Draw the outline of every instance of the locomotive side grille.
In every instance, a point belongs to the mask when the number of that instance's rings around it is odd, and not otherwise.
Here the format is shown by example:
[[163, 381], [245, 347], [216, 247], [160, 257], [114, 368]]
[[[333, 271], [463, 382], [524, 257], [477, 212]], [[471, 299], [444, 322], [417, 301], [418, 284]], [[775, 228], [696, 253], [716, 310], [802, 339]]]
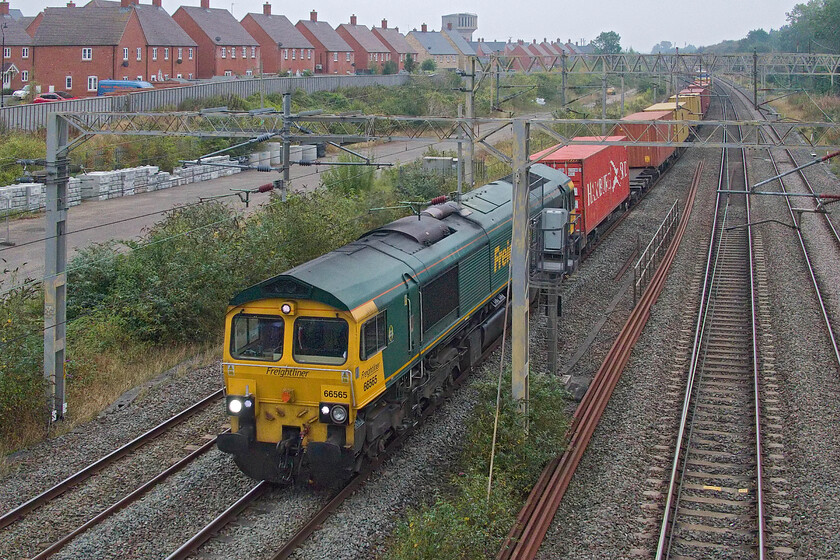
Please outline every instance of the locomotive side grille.
[[482, 300], [490, 291], [490, 277], [488, 249], [484, 247], [460, 263], [459, 268], [459, 283], [460, 307], [462, 314], [466, 313]]

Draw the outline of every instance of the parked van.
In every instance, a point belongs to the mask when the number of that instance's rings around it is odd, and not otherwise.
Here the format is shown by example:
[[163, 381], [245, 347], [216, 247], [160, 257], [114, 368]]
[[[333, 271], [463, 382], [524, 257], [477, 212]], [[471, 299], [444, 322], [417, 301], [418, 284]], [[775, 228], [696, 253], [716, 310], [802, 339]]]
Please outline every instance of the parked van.
[[145, 81], [135, 80], [100, 80], [98, 83], [97, 95], [100, 96], [126, 89], [152, 89], [155, 87], [150, 83]]

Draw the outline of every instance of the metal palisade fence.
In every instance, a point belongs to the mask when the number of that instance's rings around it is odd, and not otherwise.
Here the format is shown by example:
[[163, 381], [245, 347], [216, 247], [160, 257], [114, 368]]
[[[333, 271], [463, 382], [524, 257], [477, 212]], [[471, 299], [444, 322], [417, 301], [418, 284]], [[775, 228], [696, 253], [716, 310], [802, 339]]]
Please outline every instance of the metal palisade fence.
[[140, 91], [118, 96], [99, 97], [37, 104], [32, 103], [0, 109], [0, 126], [7, 130], [20, 130], [33, 131], [46, 127], [48, 115], [55, 112], [148, 112], [164, 107], [178, 106], [185, 100], [234, 95], [244, 98], [261, 92], [267, 94], [301, 90], [311, 93], [318, 91], [331, 91], [341, 88], [377, 85], [390, 86], [402, 85], [408, 82], [409, 77], [406, 73], [392, 75], [283, 77], [236, 79], [203, 83], [179, 87]]

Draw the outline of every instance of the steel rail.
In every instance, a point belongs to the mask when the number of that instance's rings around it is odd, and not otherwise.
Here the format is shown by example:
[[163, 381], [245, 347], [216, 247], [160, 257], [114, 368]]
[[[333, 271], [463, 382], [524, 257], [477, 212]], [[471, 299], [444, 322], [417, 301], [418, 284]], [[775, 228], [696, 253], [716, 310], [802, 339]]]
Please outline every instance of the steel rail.
[[216, 399], [222, 397], [223, 391], [221, 389], [212, 393], [186, 409], [127, 443], [79, 471], [63, 480], [54, 486], [4, 514], [0, 518], [0, 529], [13, 523], [35, 509], [57, 497], [94, 474], [157, 437], [172, 427], [184, 421], [197, 412], [203, 409]]
[[186, 542], [173, 553], [166, 557], [166, 560], [184, 560], [215, 534], [228, 524], [249, 505], [265, 494], [271, 488], [271, 483], [265, 481], [261, 481], [244, 495]]
[[[75, 537], [91, 528], [113, 514], [123, 509], [139, 499], [155, 486], [173, 474], [177, 473], [199, 456], [210, 450], [216, 442], [217, 437], [213, 437], [198, 448], [151, 479], [117, 502], [113, 504], [86, 522], [51, 545], [46, 549], [31, 559], [34, 560], [42, 560], [48, 558], [60, 550]], [[223, 433], [230, 431], [226, 429]]]
[[688, 223], [699, 183], [702, 169], [702, 161], [697, 167], [685, 205], [683, 216], [673, 241], [646, 291], [630, 315], [595, 376], [589, 389], [575, 412], [570, 432], [569, 444], [559, 460], [548, 465], [541, 476], [538, 484], [531, 492], [515, 523], [497, 555], [497, 559], [530, 559], [535, 557], [559, 505], [590, 440], [634, 347], [650, 315], [650, 309], [660, 294]]

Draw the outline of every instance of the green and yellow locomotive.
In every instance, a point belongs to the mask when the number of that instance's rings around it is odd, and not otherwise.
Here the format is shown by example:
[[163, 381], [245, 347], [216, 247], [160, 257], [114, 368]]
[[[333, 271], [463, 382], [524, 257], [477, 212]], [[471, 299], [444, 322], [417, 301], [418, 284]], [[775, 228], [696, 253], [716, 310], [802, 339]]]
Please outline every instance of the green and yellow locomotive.
[[[382, 451], [389, 440], [419, 419], [427, 403], [440, 395], [448, 383], [472, 366], [503, 330], [511, 244], [512, 184], [498, 180], [464, 195], [459, 203], [452, 201], [430, 206], [420, 215], [403, 218], [368, 233], [356, 241], [241, 292], [232, 299], [226, 319], [223, 371], [231, 432], [218, 437], [218, 448], [233, 455], [238, 466], [253, 479], [291, 483], [302, 467], [317, 481], [341, 480]], [[574, 208], [571, 181], [561, 172], [538, 163], [529, 171], [531, 215], [536, 218], [546, 208]]]

